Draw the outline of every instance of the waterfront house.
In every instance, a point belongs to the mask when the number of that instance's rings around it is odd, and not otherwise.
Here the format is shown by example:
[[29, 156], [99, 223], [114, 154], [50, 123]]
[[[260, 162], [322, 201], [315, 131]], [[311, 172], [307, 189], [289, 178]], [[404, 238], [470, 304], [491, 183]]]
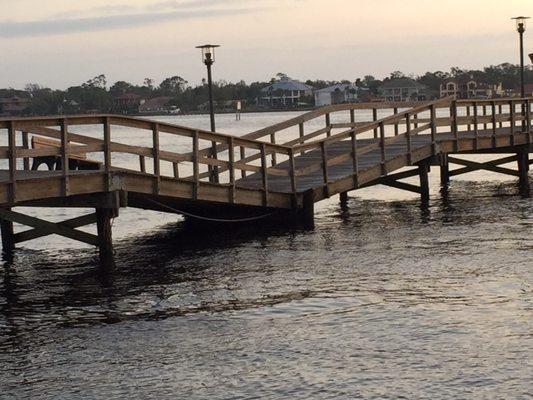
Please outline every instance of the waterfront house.
[[31, 103], [31, 98], [26, 98], [14, 96], [7, 98], [0, 98], [0, 116], [19, 116], [26, 110], [30, 107]]
[[156, 97], [145, 101], [138, 106], [139, 113], [149, 114], [152, 113], [164, 113], [170, 111], [169, 103], [173, 97], [165, 96], [159, 96], [161, 97]]
[[410, 78], [398, 78], [396, 79], [391, 79], [383, 83], [378, 89], [379, 95], [387, 101], [407, 101], [426, 100], [428, 96], [426, 86]]
[[318, 90], [314, 91], [315, 106], [323, 106], [335, 104], [358, 102], [360, 97], [365, 97], [369, 91], [367, 88], [362, 88], [357, 86], [353, 83], [340, 83]]
[[122, 114], [139, 113], [139, 107], [145, 103], [145, 100], [140, 96], [133, 93], [125, 93], [115, 97], [113, 100], [113, 107], [115, 112], [124, 113]]
[[440, 97], [452, 96], [458, 99], [487, 98], [500, 97], [504, 95], [504, 91], [501, 83], [495, 84], [490, 84], [474, 79], [473, 75], [466, 74], [456, 77], [447, 78], [440, 84]]
[[273, 107], [285, 107], [290, 106], [294, 107], [301, 103], [304, 96], [312, 96], [312, 87], [296, 80], [293, 80], [285, 76], [280, 79], [261, 89], [261, 95], [258, 99], [258, 104]]

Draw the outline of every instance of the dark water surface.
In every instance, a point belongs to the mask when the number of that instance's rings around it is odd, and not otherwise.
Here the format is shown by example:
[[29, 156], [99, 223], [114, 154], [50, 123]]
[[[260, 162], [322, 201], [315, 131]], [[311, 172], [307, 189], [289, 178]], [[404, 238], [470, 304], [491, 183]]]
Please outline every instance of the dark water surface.
[[0, 272], [0, 399], [290, 399], [416, 398], [521, 399], [533, 398], [533, 200], [519, 196], [516, 182], [472, 174], [475, 181], [454, 180], [447, 196], [438, 193], [438, 175], [432, 174], [432, 200], [428, 208], [421, 208], [416, 196], [380, 187], [353, 193], [347, 208], [341, 208], [336, 197], [318, 205], [315, 231], [266, 231], [260, 229], [196, 234], [185, 231], [175, 216], [126, 209], [116, 221], [116, 270], [107, 276], [97, 272], [96, 251], [56, 238], [18, 249], [12, 261], [5, 261]]

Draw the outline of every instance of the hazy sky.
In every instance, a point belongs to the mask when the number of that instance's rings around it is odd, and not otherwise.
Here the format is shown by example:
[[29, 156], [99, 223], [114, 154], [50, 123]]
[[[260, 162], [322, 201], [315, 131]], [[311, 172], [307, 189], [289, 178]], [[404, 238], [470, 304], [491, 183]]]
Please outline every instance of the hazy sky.
[[[473, 68], [510, 61], [517, 62], [518, 36], [510, 17], [522, 14], [533, 16], [533, 0], [230, 0], [0, 0], [0, 87], [21, 87], [30, 82], [60, 88], [79, 84], [100, 73], [106, 74], [110, 83], [121, 79], [140, 84], [146, 76], [159, 81], [166, 76], [179, 75], [194, 85], [206, 74], [196, 45], [210, 42], [222, 45], [218, 50], [214, 73], [214, 79], [255, 81], [268, 79], [278, 72], [284, 72], [293, 78], [351, 79], [368, 74], [382, 77], [394, 70], [415, 74], [438, 69], [447, 70], [452, 66]], [[533, 22], [525, 35], [526, 51], [533, 50]]]

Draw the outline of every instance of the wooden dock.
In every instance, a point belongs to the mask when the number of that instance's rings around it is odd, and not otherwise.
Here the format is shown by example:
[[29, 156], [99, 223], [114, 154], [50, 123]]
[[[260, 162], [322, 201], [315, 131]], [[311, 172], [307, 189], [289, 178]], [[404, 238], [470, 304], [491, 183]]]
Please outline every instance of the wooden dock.
[[[528, 174], [531, 148], [531, 99], [457, 100], [447, 98], [425, 103], [366, 103], [337, 105], [320, 108], [284, 122], [239, 137], [137, 118], [109, 115], [33, 118], [0, 119], [0, 129], [5, 138], [0, 154], [4, 167], [0, 169], [0, 224], [4, 251], [12, 251], [16, 244], [51, 234], [57, 234], [98, 247], [103, 265], [112, 262], [112, 243], [111, 220], [118, 217], [121, 206], [183, 214], [192, 220], [233, 223], [258, 220], [282, 215], [285, 222], [313, 227], [313, 204], [338, 193], [345, 201], [347, 192], [364, 187], [381, 184], [418, 193], [424, 203], [430, 199], [428, 173], [432, 165], [440, 168], [442, 185], [447, 185], [451, 177], [480, 169], [516, 176], [523, 190], [529, 190]], [[41, 207], [72, 207], [95, 208], [94, 213], [59, 223], [53, 223], [12, 210], [18, 206]], [[500, 153], [501, 157], [484, 163], [464, 160], [454, 154]], [[113, 135], [118, 129], [123, 137], [126, 129], [145, 136], [144, 145], [116, 140]], [[75, 228], [97, 223], [96, 235], [83, 232]], [[51, 170], [32, 170], [31, 166], [43, 163], [57, 168]], [[14, 233], [13, 222], [28, 226], [30, 230]], [[417, 176], [418, 186], [401, 180]], [[97, 130], [99, 134], [80, 133], [84, 128]], [[360, 113], [373, 116], [361, 122]], [[501, 166], [514, 162], [516, 169]]]

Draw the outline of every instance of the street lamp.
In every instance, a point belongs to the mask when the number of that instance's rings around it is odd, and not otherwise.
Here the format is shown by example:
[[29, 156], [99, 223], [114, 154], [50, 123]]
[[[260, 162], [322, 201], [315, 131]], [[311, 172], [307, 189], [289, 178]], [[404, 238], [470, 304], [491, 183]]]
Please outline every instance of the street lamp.
[[212, 78], [211, 67], [215, 60], [215, 48], [220, 47], [219, 45], [206, 44], [206, 45], [199, 46], [195, 47], [201, 49], [202, 53], [202, 62], [207, 66], [208, 81], [209, 103], [210, 111], [211, 131], [215, 133], [215, 121], [213, 100], [212, 87]]
[[521, 71], [520, 69], [521, 87], [521, 97], [524, 98], [525, 96], [524, 69], [524, 62], [523, 39], [523, 35], [525, 31], [526, 25], [526, 20], [531, 17], [520, 16], [511, 18], [516, 21], [517, 30], [519, 34], [520, 44], [520, 65]]
[[[210, 115], [210, 121], [211, 131], [215, 133], [215, 120], [213, 99], [212, 82], [212, 75], [211, 68], [215, 60], [215, 48], [220, 47], [219, 45], [206, 44], [206, 45], [197, 46], [202, 52], [202, 62], [207, 66], [208, 84], [209, 103]], [[218, 166], [208, 166], [209, 175], [210, 182], [215, 183], [219, 182], [218, 170]], [[216, 142], [212, 141], [212, 157], [216, 159], [217, 157], [217, 149]]]

